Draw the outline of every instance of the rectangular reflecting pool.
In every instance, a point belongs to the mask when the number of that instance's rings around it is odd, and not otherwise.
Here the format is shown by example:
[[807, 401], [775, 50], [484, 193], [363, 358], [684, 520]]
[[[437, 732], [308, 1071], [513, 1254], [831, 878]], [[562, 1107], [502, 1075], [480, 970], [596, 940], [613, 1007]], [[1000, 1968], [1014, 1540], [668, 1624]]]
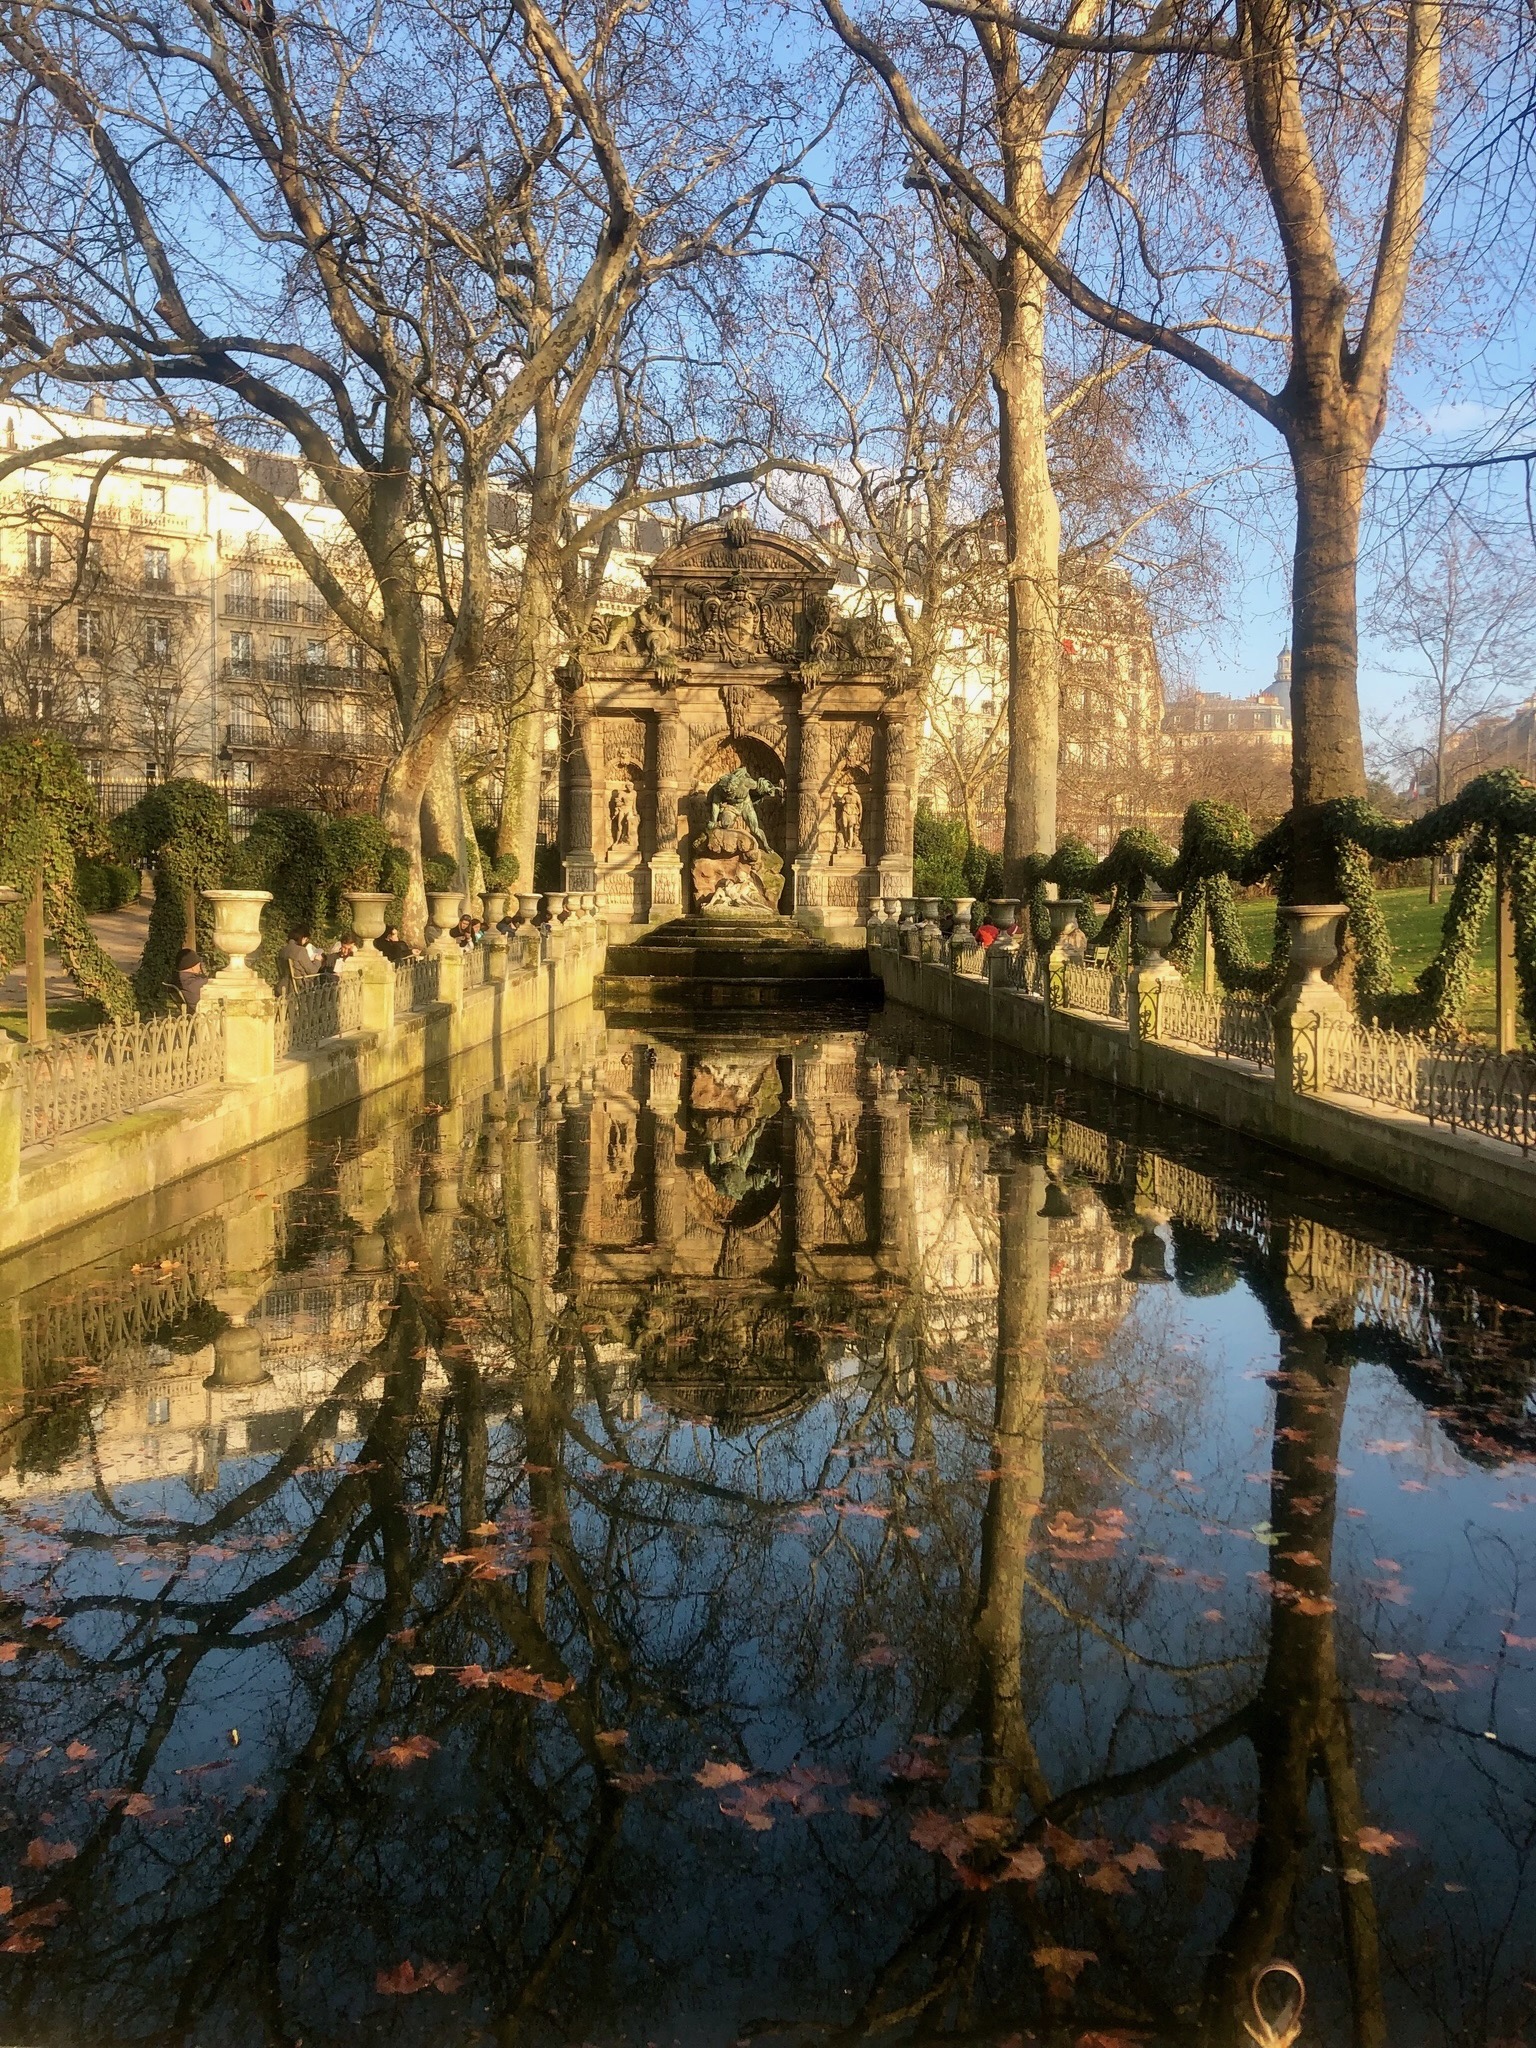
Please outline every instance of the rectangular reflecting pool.
[[[891, 1015], [637, 1032], [582, 1014], [527, 1062], [484, 1051], [101, 1232], [0, 1267], [0, 2038], [18, 2044], [527, 2043], [543, 2048], [883, 2041], [1241, 2048], [1257, 1970], [1280, 1958], [1304, 1981], [1303, 2044], [1485, 2044], [1536, 2039], [1536, 1294], [1529, 1251], [1039, 1068], [988, 1069], [985, 1052]], [[1295, 1980], [1274, 1975], [1260, 1997], [1274, 2015]]]

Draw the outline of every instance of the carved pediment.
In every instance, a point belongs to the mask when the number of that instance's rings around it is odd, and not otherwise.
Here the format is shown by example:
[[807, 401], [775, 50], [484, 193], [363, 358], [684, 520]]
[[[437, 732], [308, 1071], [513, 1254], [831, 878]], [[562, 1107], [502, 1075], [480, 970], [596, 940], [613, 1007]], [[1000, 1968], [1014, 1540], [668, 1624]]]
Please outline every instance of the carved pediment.
[[833, 578], [825, 562], [811, 546], [779, 534], [770, 534], [738, 522], [731, 521], [698, 529], [653, 561], [646, 575], [653, 586], [679, 580], [701, 579], [709, 583], [724, 583], [738, 576], [754, 580], [787, 581], [830, 588]]

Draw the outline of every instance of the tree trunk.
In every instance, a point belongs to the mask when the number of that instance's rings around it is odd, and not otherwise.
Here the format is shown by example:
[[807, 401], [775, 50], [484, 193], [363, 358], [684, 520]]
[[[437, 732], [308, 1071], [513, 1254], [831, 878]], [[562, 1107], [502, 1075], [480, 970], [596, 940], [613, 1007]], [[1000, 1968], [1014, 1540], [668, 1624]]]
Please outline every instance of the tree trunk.
[[516, 861], [516, 886], [525, 892], [532, 888], [544, 754], [545, 729], [556, 634], [554, 569], [540, 551], [530, 548], [523, 575], [508, 698], [502, 803], [496, 843], [497, 857]]
[[1026, 856], [1055, 849], [1059, 736], [1059, 511], [1049, 472], [1046, 439], [1044, 367], [1045, 287], [1038, 270], [1017, 250], [1004, 258], [996, 282], [1001, 341], [991, 370], [999, 417], [999, 474], [1007, 553], [1009, 640], [1009, 749], [1004, 831], [1005, 888], [1015, 894], [1023, 888], [1019, 865]]
[[422, 811], [425, 794], [431, 780], [439, 747], [438, 734], [431, 729], [423, 729], [407, 738], [387, 768], [381, 786], [378, 811], [392, 842], [407, 852], [412, 868], [404, 901], [402, 931], [408, 942], [418, 947], [424, 944], [427, 910], [422, 870]]
[[1357, 580], [1359, 527], [1368, 449], [1365, 438], [1342, 424], [1291, 436], [1297, 506], [1297, 524], [1293, 568], [1292, 784], [1295, 809], [1293, 900], [1316, 903], [1337, 901], [1339, 882], [1336, 853], [1318, 826], [1318, 808], [1342, 797], [1364, 797], [1366, 784], [1357, 695]]

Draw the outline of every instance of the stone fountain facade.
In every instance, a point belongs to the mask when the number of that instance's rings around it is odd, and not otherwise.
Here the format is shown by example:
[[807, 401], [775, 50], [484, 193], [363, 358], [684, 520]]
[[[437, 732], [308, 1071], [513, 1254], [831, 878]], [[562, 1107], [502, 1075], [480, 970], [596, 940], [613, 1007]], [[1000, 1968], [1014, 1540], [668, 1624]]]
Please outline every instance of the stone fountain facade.
[[920, 712], [893, 639], [879, 620], [843, 617], [832, 604], [833, 575], [813, 549], [737, 518], [697, 530], [650, 565], [647, 598], [629, 614], [602, 619], [560, 672], [562, 731], [562, 851], [567, 889], [594, 890], [610, 931], [639, 930], [698, 912], [747, 919], [788, 914], [810, 934], [855, 940], [876, 897], [911, 893], [913, 791]]

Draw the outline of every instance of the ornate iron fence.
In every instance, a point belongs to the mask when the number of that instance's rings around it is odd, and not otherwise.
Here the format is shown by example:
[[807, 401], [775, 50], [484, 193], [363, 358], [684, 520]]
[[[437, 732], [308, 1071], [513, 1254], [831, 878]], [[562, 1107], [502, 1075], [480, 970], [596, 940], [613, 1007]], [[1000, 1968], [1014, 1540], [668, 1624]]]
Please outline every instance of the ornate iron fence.
[[398, 963], [396, 973], [395, 1010], [398, 1014], [434, 1003], [439, 1000], [439, 962], [435, 956], [427, 955], [421, 958]]
[[109, 1026], [90, 1033], [57, 1037], [44, 1046], [26, 1048], [18, 1057], [23, 1146], [52, 1142], [81, 1128], [127, 1114], [147, 1104], [224, 1078], [223, 1010], [211, 1005], [206, 1011]]
[[1341, 1018], [1319, 1020], [1314, 1043], [1298, 1042], [1295, 1058], [1296, 1085], [1306, 1087], [1315, 1073], [1315, 1087], [1422, 1115], [1433, 1123], [1471, 1130], [1529, 1151], [1536, 1142], [1536, 1056], [1521, 1052], [1502, 1054], [1475, 1044], [1446, 1044]]
[[995, 941], [988, 958], [987, 971], [993, 986], [1012, 989], [1029, 994], [1039, 994], [1039, 956], [1029, 947], [1006, 948], [999, 952]]
[[314, 1047], [328, 1038], [362, 1029], [362, 992], [360, 979], [354, 975], [320, 974], [298, 982], [278, 999], [275, 1023], [277, 1059]]
[[464, 957], [463, 984], [466, 990], [485, 985], [490, 978], [490, 950], [487, 944], [483, 941], [467, 949]]
[[1058, 1007], [1124, 1022], [1127, 1014], [1125, 978], [1115, 969], [1069, 959], [1053, 962], [1051, 970], [1051, 1001]]
[[1271, 1014], [1263, 1004], [1231, 995], [1205, 993], [1181, 981], [1157, 984], [1157, 1038], [1197, 1045], [1220, 1056], [1243, 1059], [1261, 1067], [1274, 1068], [1274, 1028]]

